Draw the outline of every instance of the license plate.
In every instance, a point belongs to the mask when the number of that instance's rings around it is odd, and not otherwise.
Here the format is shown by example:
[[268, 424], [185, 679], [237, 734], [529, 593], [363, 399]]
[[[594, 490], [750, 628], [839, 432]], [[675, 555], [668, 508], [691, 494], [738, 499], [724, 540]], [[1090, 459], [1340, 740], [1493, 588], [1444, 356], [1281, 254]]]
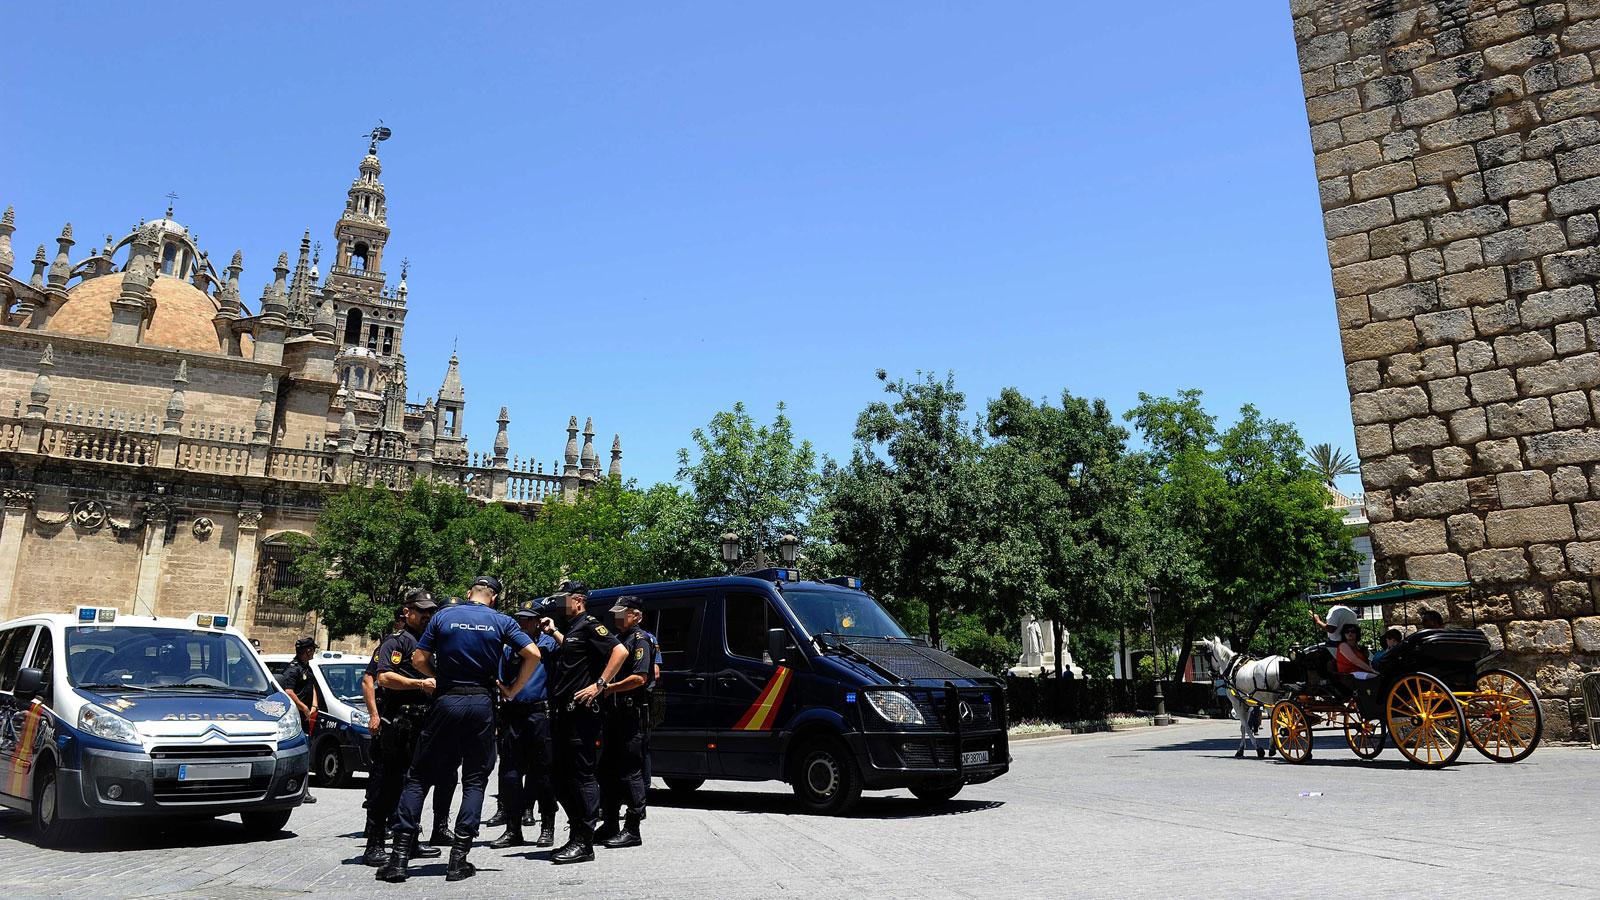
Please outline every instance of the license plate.
[[968, 751], [962, 753], [962, 762], [963, 766], [985, 765], [989, 762], [989, 751], [983, 750], [979, 751]]
[[252, 767], [250, 763], [231, 763], [229, 764], [184, 764], [179, 766], [178, 781], [203, 781], [249, 779]]

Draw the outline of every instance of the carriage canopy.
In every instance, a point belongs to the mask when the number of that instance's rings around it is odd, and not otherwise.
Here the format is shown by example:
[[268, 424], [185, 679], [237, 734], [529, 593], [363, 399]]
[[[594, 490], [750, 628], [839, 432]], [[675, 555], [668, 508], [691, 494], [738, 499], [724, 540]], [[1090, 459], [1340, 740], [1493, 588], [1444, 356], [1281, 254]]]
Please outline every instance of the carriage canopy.
[[1367, 607], [1402, 601], [1423, 599], [1444, 594], [1466, 592], [1470, 585], [1466, 582], [1433, 582], [1401, 580], [1352, 590], [1310, 596], [1310, 600], [1318, 603], [1343, 605], [1354, 608]]

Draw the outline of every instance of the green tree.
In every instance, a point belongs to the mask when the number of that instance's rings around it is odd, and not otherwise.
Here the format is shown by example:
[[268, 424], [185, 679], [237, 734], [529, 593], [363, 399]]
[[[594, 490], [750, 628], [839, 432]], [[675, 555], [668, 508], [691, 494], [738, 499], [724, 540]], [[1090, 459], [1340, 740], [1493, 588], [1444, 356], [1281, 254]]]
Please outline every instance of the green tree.
[[1342, 449], [1338, 449], [1327, 443], [1319, 443], [1310, 448], [1308, 455], [1314, 469], [1329, 488], [1333, 488], [1338, 477], [1357, 474], [1359, 469], [1350, 455]]
[[775, 559], [776, 540], [786, 532], [800, 537], [804, 545], [816, 542], [812, 518], [821, 495], [823, 482], [816, 453], [809, 441], [797, 440], [781, 402], [771, 425], [757, 425], [742, 403], [735, 403], [731, 410], [716, 413], [706, 427], [693, 430], [694, 452], [680, 448], [678, 479], [690, 487], [700, 517], [709, 528], [702, 538], [708, 547], [715, 547], [722, 532], [739, 533], [746, 558], [753, 556], [758, 546]]
[[692, 498], [672, 485], [657, 485], [644, 491], [613, 477], [581, 492], [571, 502], [547, 501], [531, 529], [526, 577], [539, 590], [553, 590], [562, 578], [579, 578], [594, 588], [714, 575], [718, 570], [716, 542], [700, 533], [704, 530]]

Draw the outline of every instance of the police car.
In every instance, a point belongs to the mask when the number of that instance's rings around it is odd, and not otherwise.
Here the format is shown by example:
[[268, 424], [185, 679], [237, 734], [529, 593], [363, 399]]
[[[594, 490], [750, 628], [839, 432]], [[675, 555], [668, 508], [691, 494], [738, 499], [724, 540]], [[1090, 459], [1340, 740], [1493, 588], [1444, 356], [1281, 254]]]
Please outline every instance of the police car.
[[125, 616], [113, 608], [80, 606], [71, 614], [31, 615], [0, 624], [0, 804], [30, 814], [42, 844], [57, 845], [69, 840], [79, 820], [142, 816], [207, 817], [238, 813], [250, 834], [264, 836], [280, 832], [306, 792], [308, 751], [296, 712], [254, 651], [224, 614], [197, 614], [185, 619]]
[[1009, 770], [1004, 681], [906, 634], [853, 576], [803, 582], [793, 569], [770, 569], [742, 575], [595, 590], [588, 609], [606, 622], [606, 610], [620, 594], [638, 595], [645, 615], [643, 626], [657, 637], [662, 661], [657, 697], [665, 701], [664, 715], [651, 735], [651, 768], [672, 790], [693, 791], [707, 779], [788, 781], [804, 809], [825, 814], [845, 813], [864, 790], [907, 789], [920, 800], [943, 803], [967, 785], [989, 781]]
[[[338, 651], [320, 651], [312, 660], [314, 686], [318, 699], [318, 715], [310, 736], [311, 770], [322, 784], [336, 788], [348, 785], [354, 771], [371, 771], [372, 735], [361, 682], [370, 657], [344, 654]], [[280, 675], [294, 659], [294, 654], [269, 654], [262, 656], [274, 678]]]

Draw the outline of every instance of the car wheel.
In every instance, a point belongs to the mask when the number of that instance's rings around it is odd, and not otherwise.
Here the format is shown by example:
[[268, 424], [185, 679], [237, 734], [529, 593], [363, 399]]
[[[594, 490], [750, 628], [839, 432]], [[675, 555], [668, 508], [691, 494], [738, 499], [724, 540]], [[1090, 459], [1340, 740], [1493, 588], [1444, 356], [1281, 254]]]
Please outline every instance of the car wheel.
[[910, 791], [918, 800], [931, 804], [942, 804], [954, 798], [964, 788], [964, 782], [958, 781], [951, 782], [932, 782], [911, 787]]
[[663, 781], [670, 791], [674, 793], [685, 794], [692, 793], [704, 784], [705, 779], [701, 778], [667, 777], [663, 777]]
[[78, 834], [77, 823], [61, 818], [60, 786], [55, 765], [49, 761], [41, 761], [33, 783], [33, 825], [40, 844], [47, 847], [60, 847], [70, 845]]
[[799, 803], [808, 812], [825, 815], [840, 815], [849, 811], [859, 800], [862, 788], [861, 779], [855, 763], [845, 746], [837, 739], [823, 738], [805, 743], [792, 758], [790, 780]]
[[245, 830], [252, 839], [268, 839], [282, 833], [291, 815], [291, 810], [273, 810], [269, 811], [241, 812], [241, 819]]
[[332, 788], [340, 788], [346, 786], [351, 778], [351, 773], [345, 764], [340, 746], [336, 739], [325, 739], [318, 747], [316, 758], [317, 774], [322, 785]]

